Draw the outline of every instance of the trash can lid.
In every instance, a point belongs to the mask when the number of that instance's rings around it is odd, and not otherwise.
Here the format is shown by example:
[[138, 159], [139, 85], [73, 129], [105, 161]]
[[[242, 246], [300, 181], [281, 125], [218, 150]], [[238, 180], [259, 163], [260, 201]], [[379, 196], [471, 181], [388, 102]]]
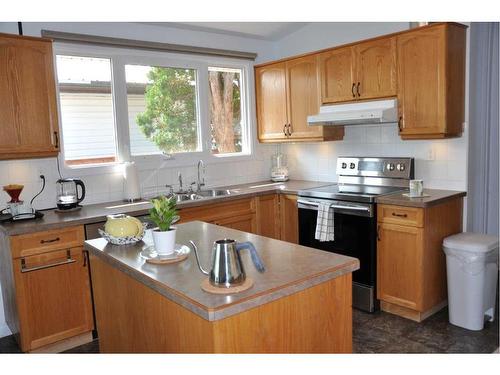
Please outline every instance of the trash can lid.
[[498, 251], [499, 243], [499, 238], [495, 236], [475, 233], [469, 233], [466, 232], [450, 236], [444, 239], [443, 246], [448, 249], [465, 251], [477, 253], [485, 253], [497, 249]]

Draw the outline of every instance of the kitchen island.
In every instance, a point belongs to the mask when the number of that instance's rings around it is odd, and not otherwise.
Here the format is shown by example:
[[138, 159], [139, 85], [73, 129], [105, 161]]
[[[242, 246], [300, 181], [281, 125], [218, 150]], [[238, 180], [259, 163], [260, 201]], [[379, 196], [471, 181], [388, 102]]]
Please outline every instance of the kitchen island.
[[255, 281], [253, 287], [241, 293], [229, 295], [210, 294], [202, 290], [200, 285], [206, 276], [199, 271], [193, 253], [183, 262], [167, 265], [155, 265], [147, 263], [139, 255], [142, 248], [150, 243], [149, 237], [136, 245], [118, 246], [108, 244], [103, 238], [85, 241], [85, 247], [89, 252], [96, 318], [102, 353], [294, 353], [348, 353], [352, 351], [352, 282], [351, 273], [359, 268], [359, 260], [343, 256], [198, 221], [178, 225], [176, 243], [187, 244], [191, 239], [199, 246], [201, 263], [208, 267], [212, 244], [217, 239], [230, 238], [240, 241], [253, 241], [266, 267], [266, 272], [258, 273], [253, 267], [249, 253], [243, 250], [242, 259], [247, 275]]

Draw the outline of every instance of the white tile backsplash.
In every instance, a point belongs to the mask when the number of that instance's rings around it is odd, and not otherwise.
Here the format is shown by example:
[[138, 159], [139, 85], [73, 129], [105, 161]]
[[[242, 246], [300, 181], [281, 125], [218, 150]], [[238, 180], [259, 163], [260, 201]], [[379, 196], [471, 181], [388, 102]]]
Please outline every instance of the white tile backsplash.
[[[57, 173], [55, 158], [41, 159], [17, 160], [0, 161], [0, 186], [16, 183], [25, 186], [20, 198], [27, 202], [39, 191], [42, 185], [39, 175], [44, 173], [47, 183], [44, 192], [35, 200], [34, 205], [38, 209], [51, 208], [55, 206]], [[271, 155], [276, 151], [276, 146], [257, 144], [254, 156], [249, 160], [234, 162], [223, 162], [211, 164], [206, 163], [206, 171], [205, 178], [207, 187], [213, 187], [233, 184], [237, 184], [269, 179], [271, 163]], [[84, 175], [79, 176], [77, 169], [70, 177], [82, 179], [86, 186], [86, 197], [83, 204], [92, 204], [123, 199], [123, 178], [120, 172], [88, 174], [88, 169]], [[187, 167], [154, 169], [144, 168], [139, 170], [139, 176], [141, 187], [141, 192], [144, 197], [150, 197], [167, 191], [165, 184], [172, 184], [176, 190], [178, 186], [178, 171], [182, 173], [185, 189], [192, 182], [196, 181], [197, 176], [196, 165]], [[6, 192], [0, 191], [0, 208], [4, 208], [9, 198]]]
[[293, 178], [327, 181], [337, 181], [336, 170], [336, 159], [340, 156], [393, 156], [415, 157], [415, 177], [424, 180], [424, 186], [430, 188], [461, 190], [467, 190], [467, 167], [466, 163], [467, 145], [467, 134], [465, 133], [459, 138], [440, 140], [403, 140], [399, 137], [397, 125], [384, 125], [382, 126], [351, 126], [345, 128], [345, 136], [343, 141], [303, 144], [291, 144], [284, 146], [283, 151], [287, 154], [291, 176]]

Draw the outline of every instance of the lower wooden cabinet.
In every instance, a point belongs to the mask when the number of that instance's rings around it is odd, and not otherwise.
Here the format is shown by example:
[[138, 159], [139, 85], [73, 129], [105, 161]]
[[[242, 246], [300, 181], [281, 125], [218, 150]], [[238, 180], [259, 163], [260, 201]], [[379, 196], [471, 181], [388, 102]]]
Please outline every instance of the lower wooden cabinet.
[[379, 276], [378, 281], [379, 299], [415, 310], [420, 311], [422, 307], [422, 269], [423, 229], [414, 227], [381, 223], [378, 228], [379, 241], [378, 242], [378, 265], [377, 269]]
[[236, 216], [229, 218], [222, 219], [214, 221], [214, 224], [230, 228], [252, 233], [256, 233], [256, 218], [254, 214], [245, 214], [247, 215]]
[[257, 234], [260, 235], [276, 239], [280, 239], [280, 215], [279, 194], [272, 194], [257, 197]]
[[298, 217], [297, 196], [288, 194], [279, 194], [280, 212], [280, 239], [285, 241], [298, 244]]
[[181, 223], [198, 220], [249, 232], [256, 233], [257, 229], [256, 218], [256, 202], [254, 198], [245, 198], [241, 199], [189, 208], [184, 208], [179, 211], [180, 219], [179, 223]]
[[64, 229], [7, 237], [3, 237], [0, 275], [4, 300], [6, 322], [18, 341], [23, 352], [46, 350], [50, 347], [64, 350], [66, 340], [73, 340], [74, 345], [70, 344], [67, 348], [84, 342], [75, 339], [84, 336], [91, 340], [91, 332], [94, 327], [87, 256], [83, 249], [84, 233], [83, 227], [78, 226]]
[[248, 232], [293, 243], [298, 243], [298, 220], [297, 197], [294, 195], [273, 193], [255, 197], [239, 199], [221, 203], [213, 204], [190, 208], [180, 209], [180, 223], [198, 220]]
[[462, 231], [462, 198], [456, 198], [428, 208], [414, 208], [386, 205], [377, 205], [378, 233], [377, 258], [377, 296], [380, 300], [382, 310], [400, 315], [416, 321], [421, 321], [439, 310], [447, 304], [446, 266], [445, 255], [442, 249], [443, 238]]
[[65, 249], [14, 260], [14, 277], [16, 286], [18, 311], [20, 324], [20, 343], [23, 351], [29, 351], [93, 330], [93, 320], [89, 278], [86, 255], [83, 251], [83, 247]]

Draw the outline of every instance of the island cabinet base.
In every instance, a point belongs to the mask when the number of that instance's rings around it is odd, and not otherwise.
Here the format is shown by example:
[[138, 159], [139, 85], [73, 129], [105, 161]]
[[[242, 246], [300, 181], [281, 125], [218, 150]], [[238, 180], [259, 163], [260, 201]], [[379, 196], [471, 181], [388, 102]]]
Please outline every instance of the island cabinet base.
[[217, 321], [209, 321], [172, 301], [94, 256], [91, 256], [91, 266], [100, 353], [352, 353], [352, 344], [351, 273], [347, 274], [243, 312]]

